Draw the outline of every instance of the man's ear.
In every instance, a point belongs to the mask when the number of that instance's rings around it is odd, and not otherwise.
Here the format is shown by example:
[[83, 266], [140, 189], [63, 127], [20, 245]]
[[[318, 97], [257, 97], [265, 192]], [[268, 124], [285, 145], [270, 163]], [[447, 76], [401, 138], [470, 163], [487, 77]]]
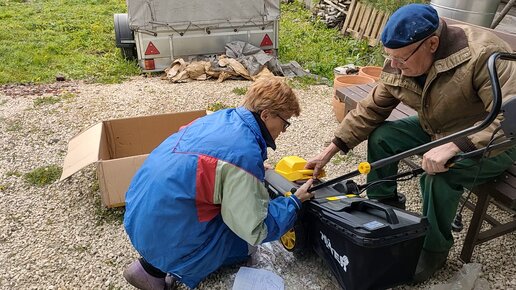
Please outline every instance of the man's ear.
[[432, 53], [435, 53], [439, 46], [440, 40], [439, 36], [435, 35], [430, 38], [430, 49]]

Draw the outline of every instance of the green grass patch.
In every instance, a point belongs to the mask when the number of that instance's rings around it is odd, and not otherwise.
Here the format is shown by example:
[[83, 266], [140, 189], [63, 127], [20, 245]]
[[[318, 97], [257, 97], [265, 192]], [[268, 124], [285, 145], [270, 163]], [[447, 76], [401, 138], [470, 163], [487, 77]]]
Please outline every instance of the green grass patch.
[[0, 33], [0, 61], [2, 65], [0, 72], [0, 84], [13, 83], [45, 83], [54, 82], [57, 75], [62, 75], [69, 79], [82, 79], [104, 83], [120, 82], [128, 77], [139, 73], [139, 69], [135, 62], [128, 62], [123, 59], [115, 43], [113, 14], [127, 12], [125, 1], [121, 0], [47, 0], [19, 1], [0, 0], [0, 21], [2, 25], [2, 33]]
[[55, 165], [48, 165], [50, 166], [39, 167], [28, 173], [24, 174], [24, 178], [26, 182], [34, 186], [39, 186], [39, 187], [50, 184], [54, 182], [60, 178], [62, 171], [62, 167]]
[[59, 97], [55, 96], [48, 96], [44, 97], [39, 97], [34, 100], [34, 106], [38, 106], [49, 105], [57, 103], [61, 100]]
[[229, 108], [231, 108], [232, 107], [228, 105], [221, 102], [216, 102], [208, 104], [207, 109], [208, 110], [213, 112], [224, 109]]
[[22, 176], [22, 173], [18, 171], [9, 171], [6, 173], [6, 177], [10, 177], [13, 176], [18, 177]]
[[21, 131], [22, 127], [22, 122], [19, 120], [8, 120], [10, 121], [6, 121], [7, 126], [6, 130], [9, 132], [12, 132]]
[[287, 83], [293, 88], [302, 89], [306, 89], [311, 85], [315, 85], [320, 83], [319, 81], [314, 78], [310, 76], [297, 76], [295, 77], [287, 80]]
[[366, 41], [356, 40], [350, 37], [344, 36], [336, 29], [328, 29], [322, 21], [312, 20], [312, 13], [306, 9], [298, 2], [294, 2], [293, 4], [281, 4], [281, 13], [279, 41], [279, 56], [282, 63], [296, 60], [304, 69], [308, 69], [311, 73], [328, 78], [328, 80], [333, 80], [333, 71], [336, 67], [351, 63], [362, 66], [369, 65], [379, 65], [383, 64], [383, 60], [380, 47], [369, 47]]
[[237, 95], [245, 95], [247, 92], [248, 88], [246, 87], [237, 87], [233, 89], [232, 92]]

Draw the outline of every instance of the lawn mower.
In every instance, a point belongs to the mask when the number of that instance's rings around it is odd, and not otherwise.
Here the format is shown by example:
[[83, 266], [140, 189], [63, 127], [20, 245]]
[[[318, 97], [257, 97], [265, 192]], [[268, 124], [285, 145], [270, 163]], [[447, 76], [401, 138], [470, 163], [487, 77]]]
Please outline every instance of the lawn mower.
[[[370, 163], [364, 162], [360, 163], [357, 170], [327, 181], [317, 178], [310, 191], [314, 193], [314, 198], [304, 203], [293, 228], [284, 235], [280, 240], [284, 248], [295, 253], [301, 253], [313, 249], [326, 262], [342, 289], [385, 289], [411, 281], [416, 267], [428, 226], [426, 217], [360, 197], [359, 194], [371, 186], [377, 186], [384, 182], [414, 177], [424, 172], [420, 167], [370, 184], [357, 185], [351, 178], [414, 155], [421, 154], [435, 147], [482, 130], [491, 124], [501, 111], [504, 117], [498, 129], [502, 129], [506, 139], [496, 143], [495, 131], [489, 144], [484, 148], [458, 155], [448, 161], [447, 166], [466, 158], [477, 158], [494, 149], [514, 146], [516, 131], [516, 97], [512, 97], [502, 105], [501, 91], [496, 68], [496, 59], [516, 60], [516, 54], [508, 53], [495, 53], [488, 59], [488, 69], [493, 92], [492, 109], [486, 118], [479, 124], [448, 136], [384, 159]], [[305, 169], [306, 160], [296, 156], [288, 156], [279, 161], [274, 170], [266, 170], [265, 183], [271, 198], [290, 195], [308, 179], [312, 177], [313, 171]]]

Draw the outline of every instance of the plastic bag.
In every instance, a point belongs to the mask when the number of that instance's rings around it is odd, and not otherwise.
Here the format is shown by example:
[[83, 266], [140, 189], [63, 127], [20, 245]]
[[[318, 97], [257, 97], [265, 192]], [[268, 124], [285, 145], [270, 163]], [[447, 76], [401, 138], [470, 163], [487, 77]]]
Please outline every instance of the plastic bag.
[[489, 284], [485, 279], [479, 277], [481, 270], [481, 264], [477, 263], [469, 263], [464, 265], [454, 276], [449, 283], [434, 285], [428, 289], [431, 290], [488, 290], [490, 289]]

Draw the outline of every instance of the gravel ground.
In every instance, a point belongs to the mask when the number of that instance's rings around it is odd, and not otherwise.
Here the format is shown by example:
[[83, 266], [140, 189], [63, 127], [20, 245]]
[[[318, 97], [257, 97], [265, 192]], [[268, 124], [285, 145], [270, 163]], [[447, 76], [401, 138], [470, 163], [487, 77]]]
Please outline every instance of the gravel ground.
[[[94, 165], [88, 166], [65, 181], [39, 187], [33, 186], [24, 181], [23, 174], [42, 166], [55, 165], [61, 166], [66, 152], [68, 140], [86, 128], [102, 120], [141, 115], [204, 109], [211, 103], [220, 102], [234, 106], [239, 104], [242, 98], [232, 93], [233, 88], [250, 86], [249, 81], [227, 81], [219, 84], [213, 81], [171, 84], [158, 78], [137, 77], [121, 84], [105, 85], [68, 82], [37, 86], [25, 85], [0, 86], [0, 147], [2, 151], [0, 159], [0, 289], [131, 289], [122, 276], [123, 269], [137, 257], [125, 234], [121, 221], [122, 209], [107, 210], [101, 206]], [[306, 89], [296, 89], [303, 108], [302, 114], [278, 140], [278, 149], [270, 154], [269, 163], [273, 164], [285, 155], [298, 155], [307, 159], [321, 150], [330, 139], [337, 124], [331, 112], [330, 98], [333, 89], [325, 86], [313, 86]], [[285, 279], [286, 289], [337, 289], [334, 279], [322, 260], [314, 255], [297, 259], [277, 243], [260, 246], [255, 266], [273, 271]], [[478, 246], [471, 261], [482, 264], [483, 273], [481, 277], [487, 280], [491, 289], [516, 289], [516, 233], [512, 233]], [[445, 267], [427, 283], [415, 286], [402, 286], [395, 289], [426, 289], [431, 285], [446, 282], [463, 265], [457, 260], [465, 232], [456, 234], [456, 244]], [[330, 178], [352, 170], [364, 157], [365, 144], [360, 144], [349, 157], [337, 156], [326, 168]], [[239, 267], [224, 268], [209, 276], [197, 289], [230, 289]], [[420, 211], [420, 199], [416, 179], [401, 184], [403, 192], [408, 193], [408, 210]], [[466, 209], [464, 219], [467, 228], [471, 213]], [[511, 215], [495, 212], [499, 216], [510, 219]], [[44, 102], [53, 98], [56, 103]], [[355, 179], [361, 184], [363, 179]]]

